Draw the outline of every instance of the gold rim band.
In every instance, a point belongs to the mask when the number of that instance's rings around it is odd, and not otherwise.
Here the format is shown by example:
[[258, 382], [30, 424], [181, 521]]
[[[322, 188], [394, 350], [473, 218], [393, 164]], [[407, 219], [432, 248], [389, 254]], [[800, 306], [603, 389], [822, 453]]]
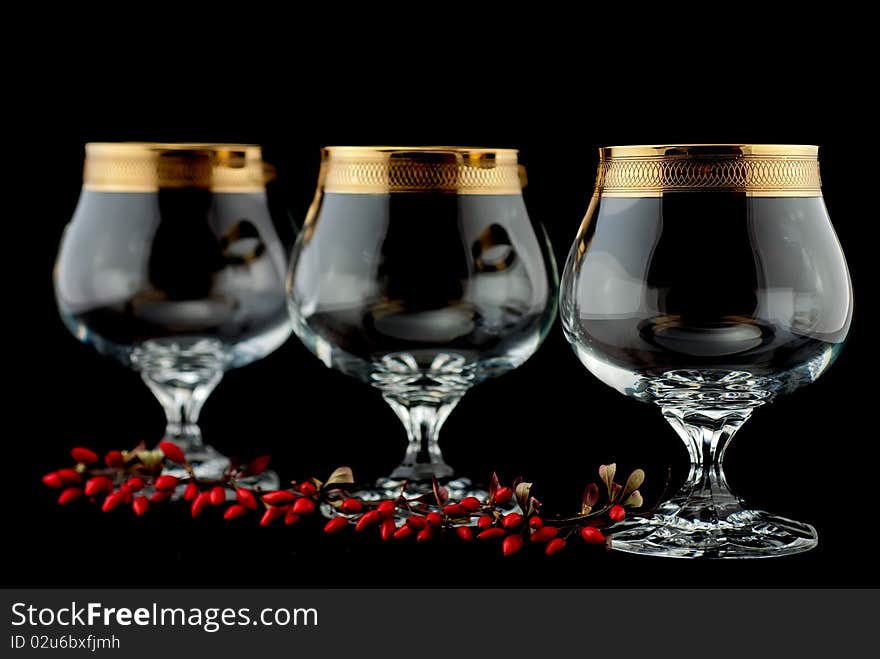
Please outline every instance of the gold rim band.
[[265, 184], [272, 176], [272, 170], [262, 162], [261, 147], [254, 145], [191, 143], [87, 143], [83, 187], [88, 190], [111, 192], [154, 192], [162, 188], [205, 188], [217, 192], [258, 192], [265, 189]]
[[727, 144], [715, 145], [693, 144], [689, 145], [616, 146], [601, 148], [595, 194], [605, 197], [649, 197], [671, 192], [723, 191], [742, 192], [749, 196], [784, 197], [821, 197], [821, 183], [818, 159], [818, 147], [809, 145], [749, 145]]
[[437, 192], [461, 194], [520, 194], [524, 183], [524, 170], [518, 163], [518, 150], [456, 147], [346, 147], [332, 146], [323, 148], [319, 185], [325, 192], [341, 194], [375, 194]]

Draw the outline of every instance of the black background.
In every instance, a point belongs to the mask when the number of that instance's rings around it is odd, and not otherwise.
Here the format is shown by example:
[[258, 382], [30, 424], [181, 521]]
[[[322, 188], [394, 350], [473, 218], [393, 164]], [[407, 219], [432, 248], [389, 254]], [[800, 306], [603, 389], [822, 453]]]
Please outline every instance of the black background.
[[[263, 49], [165, 36], [135, 62], [124, 35], [92, 45], [101, 65], [81, 54], [68, 63], [59, 49], [52, 68], [25, 67], [13, 99], [21, 115], [11, 138], [28, 140], [10, 161], [16, 187], [6, 196], [18, 202], [7, 221], [7, 350], [14, 369], [5, 394], [8, 470], [5, 547], [11, 554], [6, 581], [18, 586], [383, 586], [534, 585], [859, 586], [880, 584], [872, 550], [874, 468], [878, 455], [873, 418], [875, 244], [871, 239], [878, 214], [863, 120], [872, 112], [830, 61], [814, 69], [820, 51], [784, 40], [762, 53], [729, 52], [729, 42], [670, 36], [631, 54], [642, 66], [611, 65], [616, 48], [576, 46], [552, 58], [521, 33], [517, 40], [460, 35], [443, 40], [368, 37], [342, 52], [332, 35], [301, 49]], [[161, 410], [137, 375], [101, 357], [66, 333], [54, 306], [51, 273], [60, 235], [77, 202], [84, 143], [93, 140], [227, 141], [260, 143], [281, 174], [272, 193], [300, 224], [314, 192], [320, 146], [327, 144], [453, 144], [518, 147], [530, 174], [526, 203], [550, 234], [560, 271], [591, 194], [599, 146], [609, 144], [719, 142], [819, 143], [826, 202], [850, 265], [857, 303], [850, 340], [837, 363], [816, 383], [757, 412], [739, 434], [727, 457], [729, 480], [750, 504], [814, 524], [820, 533], [820, 547], [804, 555], [773, 560], [705, 562], [606, 555], [578, 545], [552, 560], [533, 550], [502, 560], [498, 546], [384, 544], [372, 533], [353, 539], [325, 538], [314, 520], [289, 528], [261, 529], [253, 519], [224, 524], [215, 510], [192, 522], [184, 508], [172, 505], [136, 519], [127, 511], [105, 515], [81, 502], [61, 509], [40, 482], [40, 475], [67, 462], [68, 447], [85, 444], [101, 451], [159, 440], [164, 425]], [[464, 473], [484, 477], [494, 467], [505, 481], [521, 475], [538, 483], [535, 492], [553, 510], [573, 510], [600, 463], [616, 461], [620, 470], [644, 467], [647, 499], [658, 495], [669, 467], [675, 488], [686, 472], [685, 450], [654, 408], [626, 399], [594, 379], [573, 355], [557, 323], [540, 350], [520, 369], [472, 389], [449, 418], [441, 437], [446, 459]], [[269, 358], [228, 374], [204, 407], [201, 423], [206, 439], [224, 452], [251, 455], [270, 452], [282, 477], [324, 476], [338, 464], [349, 464], [363, 481], [384, 474], [398, 462], [405, 444], [402, 428], [390, 409], [367, 386], [327, 369], [293, 338]]]

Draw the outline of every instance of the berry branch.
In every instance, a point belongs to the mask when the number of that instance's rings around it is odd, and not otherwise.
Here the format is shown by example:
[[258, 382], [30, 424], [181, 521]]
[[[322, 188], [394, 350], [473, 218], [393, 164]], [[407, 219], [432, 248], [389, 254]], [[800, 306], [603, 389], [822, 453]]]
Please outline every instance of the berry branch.
[[260, 456], [245, 464], [233, 462], [221, 477], [211, 481], [198, 478], [182, 450], [172, 442], [162, 441], [157, 449], [147, 450], [142, 444], [130, 451], [109, 451], [103, 458], [88, 448], [76, 447], [71, 452], [75, 465], [45, 474], [43, 481], [48, 487], [61, 490], [57, 503], [65, 505], [84, 497], [108, 513], [124, 505], [129, 506], [138, 517], [147, 513], [152, 505], [169, 502], [176, 494], [189, 505], [190, 515], [196, 519], [209, 508], [223, 508], [222, 518], [228, 521], [260, 513], [260, 527], [282, 522], [290, 526], [313, 514], [321, 507], [334, 515], [323, 526], [324, 533], [337, 534], [351, 527], [358, 534], [376, 526], [383, 541], [405, 541], [411, 538], [422, 544], [445, 534], [454, 535], [464, 543], [498, 541], [505, 556], [516, 554], [528, 544], [542, 547], [548, 557], [561, 552], [577, 535], [588, 545], [610, 546], [611, 540], [602, 530], [625, 519], [628, 509], [641, 509], [644, 502], [639, 490], [646, 476], [641, 468], [633, 471], [622, 485], [615, 481], [616, 464], [599, 466], [599, 483], [589, 483], [584, 490], [578, 514], [566, 517], [543, 514], [541, 502], [531, 494], [534, 485], [519, 478], [506, 487], [493, 472], [486, 501], [473, 496], [451, 501], [448, 491], [434, 478], [431, 492], [415, 498], [404, 497], [405, 483], [397, 497], [380, 501], [366, 501], [357, 497], [352, 488], [355, 482], [351, 468], [339, 467], [324, 481], [314, 478], [292, 483], [289, 488], [269, 491], [249, 487], [247, 479], [266, 471], [270, 456]]

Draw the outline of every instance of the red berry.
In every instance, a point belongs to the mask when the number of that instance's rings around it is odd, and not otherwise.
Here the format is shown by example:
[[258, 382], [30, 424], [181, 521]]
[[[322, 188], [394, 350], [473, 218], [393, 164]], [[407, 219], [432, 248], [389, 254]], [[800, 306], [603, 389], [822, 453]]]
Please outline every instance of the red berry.
[[223, 518], [228, 521], [238, 518], [246, 514], [246, 508], [239, 504], [234, 504], [225, 511]]
[[276, 506], [289, 504], [295, 501], [297, 497], [289, 491], [285, 490], [279, 490], [265, 494], [262, 498], [265, 503]]
[[100, 475], [88, 480], [85, 485], [84, 492], [88, 497], [105, 495], [114, 489], [114, 482], [108, 477]]
[[167, 459], [181, 465], [186, 464], [187, 462], [184, 452], [174, 443], [167, 441], [163, 441], [159, 443], [159, 448]]
[[500, 505], [504, 505], [508, 503], [511, 499], [513, 495], [512, 489], [508, 487], [501, 487], [496, 491], [494, 499], [494, 503]]
[[78, 463], [82, 463], [88, 465], [95, 463], [99, 460], [98, 454], [89, 449], [81, 447], [76, 447], [71, 450], [71, 454], [74, 460]]
[[253, 459], [244, 470], [244, 473], [248, 475], [257, 475], [263, 473], [268, 466], [271, 456], [265, 455]]
[[615, 505], [610, 508], [608, 515], [609, 519], [613, 522], [620, 522], [625, 518], [626, 514], [624, 507], [620, 505]]
[[416, 540], [420, 543], [424, 543], [430, 540], [433, 534], [432, 526], [427, 526], [418, 533]]
[[379, 513], [382, 518], [388, 518], [393, 516], [395, 512], [396, 506], [394, 501], [390, 500], [384, 500], [378, 504], [376, 509]]
[[266, 527], [276, 520], [286, 515], [288, 508], [286, 507], [268, 507], [262, 517], [260, 522], [260, 526]]
[[173, 490], [177, 485], [179, 481], [177, 477], [170, 475], [162, 475], [156, 479], [155, 484], [155, 488], [159, 490]]
[[361, 512], [363, 508], [362, 504], [359, 500], [352, 498], [347, 498], [342, 502], [341, 509], [343, 513], [350, 514], [356, 514]]
[[596, 527], [588, 526], [582, 529], [581, 534], [584, 541], [588, 544], [592, 544], [596, 545], [605, 543], [605, 536]]
[[443, 513], [450, 517], [460, 517], [467, 514], [466, 509], [462, 505], [458, 504], [450, 504], [443, 507]]
[[47, 486], [54, 489], [60, 488], [64, 486], [64, 483], [60, 476], [57, 472], [51, 472], [44, 475], [42, 479], [43, 483]]
[[468, 512], [477, 512], [481, 507], [481, 502], [477, 497], [469, 496], [461, 500], [460, 505]]
[[200, 491], [198, 487], [194, 481], [190, 481], [187, 485], [184, 491], [183, 498], [184, 501], [192, 501], [198, 496]]
[[481, 541], [495, 539], [503, 536], [507, 533], [504, 529], [498, 528], [490, 528], [481, 532], [477, 535], [477, 539]]
[[285, 515], [284, 521], [285, 525], [292, 525], [300, 521], [301, 517], [300, 515], [296, 513], [293, 507], [289, 507]]
[[102, 506], [102, 511], [106, 513], [111, 511], [120, 505], [124, 500], [126, 496], [125, 492], [118, 490], [109, 494], [105, 499]]
[[312, 482], [308, 481], [300, 484], [299, 489], [300, 493], [306, 496], [314, 496], [317, 492], [317, 488]]
[[566, 541], [561, 538], [555, 538], [548, 543], [545, 548], [545, 553], [547, 556], [551, 556], [561, 551], [566, 545]]
[[236, 499], [240, 505], [247, 509], [253, 510], [257, 510], [257, 501], [253, 493], [248, 489], [240, 487], [236, 489]]
[[314, 501], [308, 498], [298, 498], [292, 506], [292, 510], [299, 515], [308, 515], [314, 513], [316, 507]]
[[360, 531], [376, 524], [381, 520], [381, 516], [379, 512], [375, 510], [371, 510], [363, 515], [356, 523], [355, 530], [359, 532]]
[[456, 533], [459, 538], [465, 542], [471, 542], [474, 538], [474, 534], [472, 529], [466, 526], [457, 526], [456, 529]]
[[529, 525], [531, 529], [537, 530], [543, 528], [543, 520], [538, 516], [532, 516], [529, 520]]
[[412, 527], [406, 524], [405, 524], [398, 528], [395, 532], [393, 536], [395, 540], [402, 540], [407, 538], [412, 535], [414, 531]]
[[133, 500], [132, 505], [133, 510], [137, 516], [142, 516], [148, 511], [150, 504], [149, 499], [145, 496], [142, 495], [137, 497]]
[[169, 499], [173, 496], [173, 491], [160, 491], [156, 490], [150, 498], [151, 502], [156, 503], [165, 501]]
[[210, 503], [215, 506], [220, 505], [224, 503], [226, 499], [226, 495], [225, 488], [219, 485], [214, 487], [210, 491]]
[[426, 517], [426, 522], [429, 527], [437, 527], [442, 525], [443, 519], [440, 514], [435, 512], [430, 512]]
[[380, 528], [380, 534], [383, 541], [387, 541], [392, 538], [397, 529], [395, 522], [393, 518], [387, 518], [382, 521]]
[[141, 490], [145, 485], [144, 480], [139, 477], [135, 476], [128, 479], [125, 484], [131, 491], [135, 492]]
[[549, 526], [545, 526], [540, 529], [533, 531], [530, 537], [531, 542], [539, 543], [546, 542], [555, 538], [558, 533], [558, 528]]
[[206, 491], [201, 491], [193, 502], [191, 508], [191, 516], [196, 519], [210, 504], [210, 492]]
[[65, 468], [67, 469], [61, 469], [55, 472], [63, 485], [74, 485], [79, 484], [83, 481], [81, 475], [73, 469]]
[[337, 532], [345, 528], [348, 524], [348, 520], [344, 517], [338, 516], [329, 520], [324, 527], [324, 532], [328, 534], [332, 534]]
[[407, 525], [415, 530], [421, 530], [427, 526], [427, 520], [424, 516], [414, 515], [409, 517], [406, 521]]
[[83, 492], [82, 488], [76, 487], [69, 487], [62, 491], [62, 492], [58, 499], [58, 504], [63, 505], [75, 500], [82, 496]]
[[514, 530], [518, 528], [522, 525], [523, 517], [518, 513], [511, 513], [503, 517], [503, 527], [510, 530]]
[[480, 530], [485, 530], [491, 528], [493, 524], [493, 517], [489, 515], [483, 515], [478, 518], [477, 525]]
[[134, 498], [132, 490], [125, 484], [120, 486], [119, 491], [123, 495], [123, 499], [124, 503], [128, 504], [132, 503], [133, 498]]
[[520, 534], [511, 534], [505, 538], [502, 544], [502, 551], [504, 556], [509, 556], [519, 551], [523, 545], [523, 536]]
[[115, 450], [110, 450], [104, 457], [104, 461], [107, 466], [111, 468], [118, 468], [124, 466], [124, 459], [123, 455], [121, 451]]

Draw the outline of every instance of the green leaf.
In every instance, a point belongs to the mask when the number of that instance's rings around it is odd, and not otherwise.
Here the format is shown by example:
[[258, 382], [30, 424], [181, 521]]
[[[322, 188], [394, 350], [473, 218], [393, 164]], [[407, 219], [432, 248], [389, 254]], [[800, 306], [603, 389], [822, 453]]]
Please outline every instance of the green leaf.
[[624, 503], [623, 505], [635, 508], [640, 508], [643, 504], [643, 498], [639, 491], [635, 489], [635, 491], [631, 493]]
[[641, 469], [636, 469], [630, 474], [623, 491], [622, 498], [626, 499], [629, 495], [635, 491], [641, 486], [645, 479], [645, 472]]
[[613, 499], [613, 489], [614, 477], [616, 473], [616, 463], [612, 463], [608, 465], [601, 465], [599, 468], [599, 475], [605, 485], [609, 499]]
[[515, 495], [520, 508], [524, 513], [528, 514], [530, 491], [533, 484], [530, 482], [519, 482], [516, 486], [515, 491]]
[[326, 481], [325, 486], [340, 484], [353, 484], [354, 482], [353, 473], [350, 467], [342, 466], [333, 471]]
[[581, 514], [585, 515], [590, 513], [598, 500], [599, 494], [598, 486], [594, 483], [589, 483], [584, 490], [582, 501]]

